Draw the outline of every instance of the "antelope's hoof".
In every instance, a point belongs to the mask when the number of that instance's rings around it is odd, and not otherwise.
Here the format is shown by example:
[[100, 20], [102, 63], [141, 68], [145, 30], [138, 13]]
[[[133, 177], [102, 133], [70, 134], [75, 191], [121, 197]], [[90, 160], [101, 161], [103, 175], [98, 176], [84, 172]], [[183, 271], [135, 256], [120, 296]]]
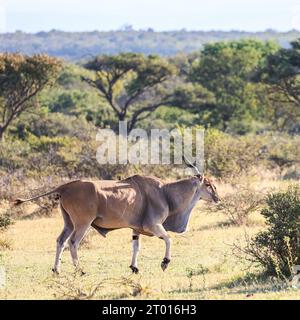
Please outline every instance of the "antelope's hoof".
[[54, 268], [51, 269], [54, 275], [59, 275], [59, 273], [60, 273], [58, 269]]
[[132, 271], [132, 273], [137, 274], [139, 273], [139, 269], [136, 267], [131, 265], [130, 268]]
[[83, 271], [83, 269], [77, 266], [75, 269], [75, 271], [79, 276], [83, 276], [86, 275], [86, 272]]
[[167, 268], [170, 262], [170, 259], [166, 258], [164, 258], [161, 264], [161, 267], [164, 272]]

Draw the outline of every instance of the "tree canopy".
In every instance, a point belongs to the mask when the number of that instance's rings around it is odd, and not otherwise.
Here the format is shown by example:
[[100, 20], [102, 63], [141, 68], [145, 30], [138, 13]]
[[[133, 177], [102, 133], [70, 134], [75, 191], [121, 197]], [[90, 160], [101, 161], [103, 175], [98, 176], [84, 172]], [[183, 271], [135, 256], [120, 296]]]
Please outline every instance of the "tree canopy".
[[127, 120], [129, 133], [134, 128], [137, 122], [148, 117], [153, 112], [161, 106], [176, 106], [180, 108], [192, 108], [199, 104], [206, 103], [211, 97], [208, 92], [199, 85], [195, 86], [184, 83], [178, 76], [178, 71], [175, 65], [171, 64], [165, 59], [153, 55], [145, 56], [143, 54], [123, 53], [116, 56], [99, 56], [85, 64], [86, 68], [95, 72], [94, 79], [83, 77], [83, 80], [99, 91], [101, 97], [105, 99], [109, 104], [119, 121]]
[[255, 118], [259, 112], [258, 108], [261, 108], [260, 94], [258, 85], [253, 85], [250, 80], [251, 76], [256, 69], [262, 65], [267, 55], [277, 50], [279, 46], [270, 42], [263, 43], [255, 40], [222, 42], [206, 45], [199, 55], [199, 57], [193, 64], [190, 76], [191, 80], [200, 84], [214, 94], [216, 99], [215, 106], [210, 108], [210, 121], [224, 130], [229, 126], [234, 126], [233, 122], [237, 121], [241, 129], [236, 129], [242, 133], [246, 128], [242, 127], [241, 121], [248, 122], [244, 120]]
[[287, 49], [281, 49], [274, 53], [269, 55], [266, 60], [264, 65], [259, 68], [253, 78], [254, 81], [263, 83], [267, 86], [267, 90], [273, 107], [273, 113], [277, 114], [276, 119], [281, 118], [278, 124], [283, 128], [287, 126], [292, 127], [299, 122], [300, 112], [300, 39], [291, 43], [291, 48]]
[[[201, 51], [190, 54], [181, 53], [167, 58], [159, 56], [136, 53], [124, 53], [116, 55], [100, 55], [83, 64], [62, 63], [55, 58], [41, 55], [29, 57], [17, 54], [1, 54], [0, 65], [0, 123], [2, 134], [9, 127], [9, 132], [19, 134], [22, 138], [26, 137], [26, 132], [39, 132], [38, 129], [31, 130], [30, 114], [22, 112], [41, 105], [39, 113], [45, 114], [58, 114], [62, 117], [78, 117], [98, 127], [109, 127], [117, 131], [119, 120], [127, 120], [129, 132], [137, 126], [147, 129], [155, 128], [173, 128], [178, 124], [184, 126], [200, 125], [206, 128], [213, 127], [229, 133], [244, 134], [251, 132], [260, 132], [273, 129], [292, 132], [299, 130], [299, 41], [294, 41], [288, 49], [282, 49], [276, 43], [251, 40], [220, 42], [208, 44]], [[53, 117], [49, 130], [53, 129], [55, 116]], [[57, 77], [56, 86], [46, 86], [53, 83]], [[42, 127], [41, 132], [48, 131]]]
[[34, 105], [37, 105], [33, 99], [45, 86], [55, 79], [61, 67], [61, 63], [58, 59], [44, 55], [25, 56], [20, 54], [12, 54], [6, 53], [4, 54], [0, 54], [0, 138], [2, 138], [5, 131], [11, 123], [25, 111]]

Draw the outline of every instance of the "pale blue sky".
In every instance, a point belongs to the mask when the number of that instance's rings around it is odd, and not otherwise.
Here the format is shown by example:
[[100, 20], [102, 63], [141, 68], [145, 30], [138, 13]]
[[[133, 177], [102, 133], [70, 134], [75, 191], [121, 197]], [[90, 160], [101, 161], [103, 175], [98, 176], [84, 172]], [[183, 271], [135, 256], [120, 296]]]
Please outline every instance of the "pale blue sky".
[[145, 29], [151, 27], [158, 31], [163, 30], [176, 30], [184, 28], [188, 30], [230, 30], [234, 29], [250, 31], [257, 31], [269, 28], [284, 31], [294, 28], [300, 30], [300, 0], [252, 0], [248, 1], [236, 0], [106, 0], [0, 0], [0, 32], [20, 30], [31, 32], [43, 30], [57, 29], [69, 31], [83, 31], [119, 29], [123, 24], [130, 24], [136, 29]]

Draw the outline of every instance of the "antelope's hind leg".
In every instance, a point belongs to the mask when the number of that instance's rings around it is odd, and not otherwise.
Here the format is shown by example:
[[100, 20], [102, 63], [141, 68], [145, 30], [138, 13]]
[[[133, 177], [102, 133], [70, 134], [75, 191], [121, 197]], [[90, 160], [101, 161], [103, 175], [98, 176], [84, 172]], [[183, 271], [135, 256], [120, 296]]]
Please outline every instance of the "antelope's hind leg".
[[[78, 257], [78, 253], [77, 253], [79, 245], [81, 241], [87, 232], [91, 224], [91, 221], [90, 223], [78, 226], [75, 226], [74, 230], [72, 233], [70, 238], [69, 239], [69, 246], [73, 264], [77, 269], [78, 267], [78, 262], [79, 264]], [[83, 275], [84, 273], [81, 269], [82, 273]]]
[[59, 274], [60, 270], [61, 262], [61, 258], [66, 242], [70, 236], [73, 231], [74, 227], [69, 215], [61, 205], [61, 210], [64, 221], [64, 228], [63, 230], [57, 239], [57, 244], [55, 261], [54, 266], [52, 270], [54, 273]]

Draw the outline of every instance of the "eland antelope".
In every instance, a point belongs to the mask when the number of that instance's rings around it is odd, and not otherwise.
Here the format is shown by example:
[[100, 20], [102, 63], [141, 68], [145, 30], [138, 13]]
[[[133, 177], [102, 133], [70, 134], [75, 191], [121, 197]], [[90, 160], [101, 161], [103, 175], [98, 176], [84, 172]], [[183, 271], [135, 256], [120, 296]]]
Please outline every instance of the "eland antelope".
[[15, 205], [34, 200], [52, 194], [59, 195], [61, 211], [64, 221], [64, 229], [57, 239], [57, 246], [55, 262], [53, 269], [54, 273], [59, 273], [61, 256], [67, 240], [74, 266], [78, 265], [77, 250], [81, 241], [90, 227], [95, 228], [102, 236], [106, 237], [107, 233], [113, 230], [124, 228], [131, 228], [133, 232], [132, 239], [133, 253], [130, 267], [133, 273], [138, 273], [137, 258], [140, 247], [140, 235], [155, 236], [165, 241], [165, 257], [160, 264], [163, 271], [167, 268], [171, 260], [171, 241], [168, 232], [183, 233], [187, 231], [188, 224], [191, 213], [197, 202], [201, 199], [216, 203], [220, 201], [216, 188], [210, 180], [204, 177], [192, 163], [185, 159], [187, 165], [197, 171], [192, 177], [169, 183], [164, 182], [158, 178], [136, 175], [120, 181], [86, 181], [78, 180], [64, 184], [49, 192], [29, 199], [16, 199]]

